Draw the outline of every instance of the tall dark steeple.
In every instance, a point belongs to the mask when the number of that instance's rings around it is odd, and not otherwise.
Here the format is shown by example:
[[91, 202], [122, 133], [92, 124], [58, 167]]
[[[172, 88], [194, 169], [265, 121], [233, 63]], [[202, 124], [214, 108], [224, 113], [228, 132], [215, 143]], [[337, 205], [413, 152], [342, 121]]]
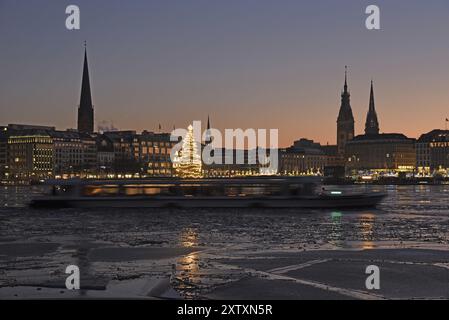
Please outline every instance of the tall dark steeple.
[[78, 110], [78, 132], [91, 133], [94, 131], [94, 111], [92, 102], [90, 82], [89, 75], [87, 55], [87, 47], [85, 42], [84, 65], [83, 70], [81, 90], [80, 103]]
[[350, 102], [350, 94], [348, 89], [347, 74], [347, 66], [345, 66], [345, 78], [344, 87], [343, 91], [341, 95], [341, 104], [337, 121], [337, 144], [338, 154], [344, 155], [346, 143], [354, 138], [354, 119]]
[[210, 119], [208, 114], [207, 126], [205, 139], [205, 143], [208, 144], [212, 142], [212, 138], [210, 132]]
[[379, 125], [377, 115], [375, 108], [374, 94], [373, 85], [373, 81], [371, 81], [370, 98], [369, 105], [369, 109], [367, 115], [365, 126], [365, 134], [368, 135], [375, 135], [379, 134]]

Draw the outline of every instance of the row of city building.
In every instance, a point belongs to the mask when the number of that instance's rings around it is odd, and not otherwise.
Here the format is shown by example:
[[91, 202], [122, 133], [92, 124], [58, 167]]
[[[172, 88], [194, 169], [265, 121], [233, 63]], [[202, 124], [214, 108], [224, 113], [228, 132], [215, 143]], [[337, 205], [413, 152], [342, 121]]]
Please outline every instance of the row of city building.
[[[0, 128], [0, 180], [29, 180], [56, 177], [131, 177], [172, 176], [176, 173], [170, 156], [173, 147], [177, 141], [171, 141], [169, 133], [154, 132], [116, 131], [98, 133], [94, 132], [94, 109], [92, 101], [87, 54], [85, 50], [77, 128], [59, 132], [53, 127], [11, 124]], [[409, 138], [399, 133], [380, 133], [374, 98], [374, 91], [372, 81], [364, 135], [355, 135], [353, 117], [347, 80], [347, 72], [345, 72], [344, 88], [341, 95], [341, 103], [337, 121], [337, 145], [323, 145], [309, 139], [299, 139], [291, 147], [277, 150], [278, 158], [277, 175], [316, 175], [339, 176], [362, 174], [366, 172], [373, 174], [387, 174], [405, 172], [420, 175], [448, 174], [449, 166], [449, 130], [434, 130], [423, 135], [418, 139]], [[216, 164], [202, 166], [202, 175], [218, 177], [224, 176], [257, 175], [260, 171], [260, 166], [252, 161], [252, 151], [244, 150], [244, 163]], [[220, 150], [223, 155], [227, 154], [225, 150]], [[209, 118], [207, 128], [210, 129]], [[233, 149], [234, 158], [236, 153]]]
[[[75, 130], [59, 131], [52, 127], [11, 124], [0, 128], [0, 176], [2, 180], [27, 180], [51, 178], [82, 177], [131, 177], [171, 176], [175, 175], [170, 155], [175, 142], [170, 140], [170, 133], [159, 133], [144, 131], [140, 133], [133, 131], [118, 131], [99, 133], [86, 133]], [[441, 130], [434, 130], [416, 139], [412, 139], [400, 134], [371, 134], [360, 135], [346, 142], [344, 155], [338, 155], [338, 145], [322, 145], [309, 139], [300, 139], [288, 148], [278, 150], [278, 175], [347, 175], [368, 172], [380, 174], [406, 172], [423, 175], [441, 174], [446, 176], [449, 168], [449, 131]], [[223, 177], [245, 175], [258, 175], [260, 166], [249, 159], [251, 152], [244, 150], [244, 164], [231, 161], [227, 165], [223, 159], [222, 164], [202, 165], [204, 176]], [[224, 157], [227, 150], [220, 150]], [[233, 150], [234, 158], [237, 151]]]
[[394, 133], [389, 133], [373, 135], [359, 135], [346, 142], [343, 153], [338, 154], [338, 146], [330, 145], [323, 146], [318, 143], [305, 139], [297, 140], [292, 147], [280, 151], [279, 173], [290, 175], [320, 173], [327, 176], [374, 175], [397, 175], [401, 173], [408, 173], [417, 176], [433, 176], [438, 175], [449, 176], [449, 130], [437, 129], [422, 135], [417, 139], [409, 138], [402, 134]]
[[400, 133], [380, 133], [379, 124], [375, 103], [373, 81], [371, 83], [368, 112], [366, 117], [364, 134], [354, 135], [354, 119], [350, 102], [350, 93], [348, 89], [347, 76], [345, 71], [345, 79], [344, 88], [341, 95], [341, 104], [337, 121], [337, 160], [341, 161], [340, 166], [344, 166], [347, 174], [366, 171], [374, 174], [405, 173], [424, 176], [443, 175], [447, 176], [449, 165], [449, 131], [436, 129], [422, 135], [417, 139], [407, 137]]
[[75, 130], [59, 131], [52, 127], [28, 125], [11, 125], [0, 127], [0, 174], [3, 179], [16, 180], [42, 179], [56, 177], [102, 177], [122, 175], [141, 175], [168, 176], [172, 175], [172, 165], [170, 159], [170, 153], [174, 142], [170, 142], [170, 134], [149, 132], [145, 131], [139, 134], [134, 131], [123, 131], [100, 133], [86, 133]]
[[318, 143], [304, 139], [295, 142], [293, 146], [281, 151], [280, 173], [287, 174], [297, 174], [321, 172], [325, 175], [333, 176], [364, 175], [399, 175], [400, 173], [411, 174], [415, 176], [429, 176], [440, 175], [447, 176], [449, 171], [449, 131], [436, 129], [421, 135], [418, 139], [410, 138], [400, 133], [380, 133], [378, 118], [375, 105], [373, 82], [371, 84], [368, 110], [365, 125], [365, 134], [355, 135], [354, 122], [347, 79], [347, 72], [345, 72], [344, 87], [341, 96], [341, 103], [337, 120], [337, 144], [322, 146]]

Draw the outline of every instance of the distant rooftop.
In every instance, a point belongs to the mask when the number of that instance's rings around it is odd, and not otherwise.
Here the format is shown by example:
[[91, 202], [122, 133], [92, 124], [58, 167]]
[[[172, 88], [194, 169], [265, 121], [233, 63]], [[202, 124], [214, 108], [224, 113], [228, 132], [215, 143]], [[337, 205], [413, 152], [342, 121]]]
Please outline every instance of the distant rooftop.
[[446, 130], [436, 129], [424, 134], [423, 134], [419, 137], [418, 142], [444, 142], [449, 141], [449, 130]]
[[8, 129], [15, 130], [28, 130], [32, 129], [43, 130], [55, 130], [55, 127], [49, 126], [34, 125], [22, 124], [8, 124]]
[[379, 141], [386, 140], [384, 141], [391, 140], [416, 140], [412, 138], [409, 138], [403, 134], [399, 133], [382, 133], [380, 134], [365, 134], [354, 137], [355, 138], [347, 143], [350, 143], [360, 141]]

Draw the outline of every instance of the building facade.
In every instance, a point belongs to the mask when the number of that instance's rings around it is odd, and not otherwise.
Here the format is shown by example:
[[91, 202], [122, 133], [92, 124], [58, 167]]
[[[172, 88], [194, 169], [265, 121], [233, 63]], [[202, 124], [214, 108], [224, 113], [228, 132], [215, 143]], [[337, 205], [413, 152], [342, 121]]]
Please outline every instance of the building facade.
[[203, 162], [202, 166], [203, 170], [203, 175], [206, 177], [228, 177], [251, 176], [256, 176], [260, 175], [260, 170], [261, 166], [258, 160], [258, 149], [253, 149], [249, 150], [245, 149], [236, 149], [216, 148], [211, 151], [211, 156], [214, 160], [214, 163], [210, 164]]
[[106, 132], [102, 135], [112, 144], [113, 154], [114, 152], [113, 159], [114, 159], [113, 168], [114, 173], [119, 174], [133, 174], [140, 173], [140, 165], [138, 161], [139, 153], [139, 146], [138, 137], [136, 131], [114, 131], [112, 132]]
[[449, 130], [442, 130], [436, 129], [420, 136], [416, 144], [416, 165], [418, 173], [425, 175], [432, 175], [436, 173], [442, 173], [447, 175], [449, 171]]
[[346, 156], [347, 160], [347, 168], [350, 170], [371, 170], [380, 172], [385, 171], [401, 171], [412, 172], [415, 167], [416, 156], [415, 149], [415, 139], [408, 138], [402, 134], [396, 134], [363, 135], [356, 136], [352, 141], [347, 144]]
[[52, 178], [69, 178], [73, 177], [90, 178], [163, 176], [173, 176], [173, 167], [170, 155], [175, 142], [170, 141], [170, 133], [156, 133], [145, 131], [138, 135], [135, 131], [127, 131], [107, 132], [103, 134], [90, 134], [79, 132], [75, 130], [59, 131], [52, 127], [20, 125], [11, 125], [1, 128], [0, 137], [0, 179], [24, 180]]
[[280, 150], [279, 161], [279, 173], [283, 175], [308, 175], [323, 174], [325, 168], [327, 164], [327, 157], [320, 144], [308, 139], [301, 139], [294, 142], [293, 146]]
[[170, 133], [156, 133], [144, 131], [138, 138], [139, 144], [138, 160], [142, 165], [144, 174], [151, 176], [171, 176], [174, 174], [173, 169], [173, 164], [170, 157], [173, 146], [178, 142], [170, 141]]
[[51, 178], [54, 174], [53, 160], [54, 156], [54, 151], [53, 140], [49, 133], [44, 130], [32, 129], [30, 130], [23, 130], [20, 132], [11, 133], [8, 139], [8, 173], [11, 178], [17, 180], [33, 180]]
[[138, 176], [173, 176], [173, 166], [170, 156], [172, 148], [176, 142], [170, 141], [170, 133], [157, 133], [145, 131], [138, 135], [135, 131], [115, 131], [113, 132], [107, 132], [97, 137], [97, 146], [98, 150], [97, 157], [98, 165], [101, 170], [106, 171], [110, 174], [121, 174]]
[[78, 132], [54, 131], [50, 131], [49, 133], [53, 140], [54, 148], [54, 169], [55, 175], [64, 175], [62, 174], [74, 175], [81, 172], [81, 170], [83, 163], [83, 146], [80, 138]]
[[99, 176], [105, 178], [111, 175], [114, 176], [114, 169], [115, 159], [114, 146], [113, 142], [110, 138], [103, 134], [96, 136], [97, 154], [97, 164], [98, 172]]
[[84, 176], [95, 173], [97, 168], [97, 148], [95, 139], [88, 134], [78, 132], [73, 130], [61, 131], [51, 130], [53, 131], [47, 131], [53, 140], [54, 150], [54, 172], [56, 176], [63, 176], [67, 177], [74, 176]]

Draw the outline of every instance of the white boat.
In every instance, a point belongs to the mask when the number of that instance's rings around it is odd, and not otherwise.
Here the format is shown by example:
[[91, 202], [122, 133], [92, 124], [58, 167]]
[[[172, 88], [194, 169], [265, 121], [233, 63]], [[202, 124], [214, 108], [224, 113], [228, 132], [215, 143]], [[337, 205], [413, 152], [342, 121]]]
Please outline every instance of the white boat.
[[282, 178], [274, 177], [259, 177], [257, 178], [199, 179], [174, 179], [170, 178], [125, 180], [54, 180], [45, 182], [52, 187], [52, 194], [38, 197], [32, 200], [30, 206], [37, 208], [59, 207], [84, 208], [159, 208], [164, 207], [199, 208], [230, 208], [253, 207], [282, 208], [355, 208], [376, 206], [386, 195], [385, 193], [346, 193], [342, 191], [335, 191], [329, 192], [322, 189], [317, 192], [320, 179], [315, 177]]

